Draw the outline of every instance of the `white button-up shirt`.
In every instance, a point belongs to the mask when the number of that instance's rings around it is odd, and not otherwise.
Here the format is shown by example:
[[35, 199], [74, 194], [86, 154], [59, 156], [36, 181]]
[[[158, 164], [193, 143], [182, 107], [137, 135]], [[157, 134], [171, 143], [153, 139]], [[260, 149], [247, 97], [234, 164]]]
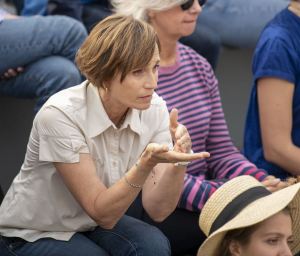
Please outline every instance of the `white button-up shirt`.
[[98, 225], [90, 218], [68, 190], [59, 174], [54, 167], [53, 162], [74, 163], [79, 162], [80, 153], [89, 153], [94, 161], [99, 178], [108, 187], [112, 185], [122, 177], [128, 169], [132, 167], [148, 144], [152, 142], [169, 145], [171, 147], [172, 142], [169, 130], [169, 114], [165, 102], [154, 93], [150, 108], [142, 111], [133, 109], [129, 110], [122, 126], [118, 129], [111, 121], [105, 111], [97, 90], [93, 85], [85, 82], [77, 86], [61, 91], [50, 98], [38, 113], [34, 120], [27, 148], [25, 159], [20, 171], [14, 180], [0, 208], [0, 234], [9, 237], [20, 237], [31, 242], [44, 237], [49, 237], [60, 240], [69, 240], [76, 231], [86, 231], [92, 229]]

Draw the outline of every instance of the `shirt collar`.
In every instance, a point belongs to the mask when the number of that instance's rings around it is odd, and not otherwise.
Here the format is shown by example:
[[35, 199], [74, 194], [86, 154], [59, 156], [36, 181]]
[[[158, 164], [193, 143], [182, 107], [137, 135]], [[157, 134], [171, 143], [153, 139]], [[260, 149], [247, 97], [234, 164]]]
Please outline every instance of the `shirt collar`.
[[123, 129], [128, 127], [128, 125], [131, 129], [133, 131], [140, 135], [142, 130], [141, 115], [142, 112], [139, 110], [134, 109], [130, 109], [127, 114], [123, 124], [122, 125], [120, 129]]
[[[110, 127], [117, 129], [117, 128], [109, 118], [105, 110], [99, 95], [97, 88], [90, 83], [87, 83], [86, 87], [87, 93], [87, 116], [88, 134], [90, 138], [95, 137], [103, 132]], [[134, 109], [130, 109], [127, 114], [123, 124], [119, 129], [124, 129], [128, 127], [132, 130], [140, 135], [142, 130], [141, 115], [141, 111]]]

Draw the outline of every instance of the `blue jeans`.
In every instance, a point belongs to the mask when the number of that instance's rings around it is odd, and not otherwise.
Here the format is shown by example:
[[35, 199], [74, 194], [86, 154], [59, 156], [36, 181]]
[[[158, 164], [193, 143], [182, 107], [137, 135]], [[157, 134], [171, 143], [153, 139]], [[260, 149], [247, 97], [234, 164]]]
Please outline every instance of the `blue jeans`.
[[[57, 14], [66, 15], [77, 19], [83, 22], [89, 32], [99, 21], [100, 21], [112, 13], [109, 8], [109, 0], [101, 0], [95, 1], [89, 4], [85, 3], [85, 4], [80, 3], [80, 0], [51, 0], [50, 3], [54, 4], [54, 9], [49, 12], [52, 14]], [[213, 30], [209, 27], [199, 27], [199, 25], [193, 34], [180, 40], [183, 43], [193, 48], [197, 52], [205, 57], [214, 69], [216, 68], [219, 56], [219, 53], [221, 45], [221, 41], [219, 35]], [[30, 11], [31, 15], [34, 10], [36, 14], [43, 12], [47, 5], [47, 1], [43, 0], [37, 3], [39, 1], [30, 0], [26, 0], [25, 2], [23, 14], [27, 15]]]
[[154, 256], [152, 255], [163, 256], [171, 255], [169, 243], [165, 236], [155, 227], [134, 218], [124, 215], [112, 230], [106, 230], [98, 227], [93, 231], [80, 233], [76, 233], [69, 241], [60, 241], [49, 238], [40, 239], [34, 242], [26, 242], [25, 240], [18, 238], [12, 238], [0, 237], [0, 255], [3, 256], [110, 256], [108, 255], [117, 256]]
[[37, 98], [37, 103], [35, 109], [36, 112], [50, 96], [61, 90], [80, 83], [82, 80], [80, 73], [74, 63], [75, 54], [87, 35], [85, 28], [77, 21], [67, 17], [60, 16], [46, 17], [37, 16], [8, 20], [4, 20], [0, 25], [0, 59], [5, 61], [0, 61], [0, 75], [10, 68], [24, 67], [24, 72], [19, 74], [15, 77], [10, 79], [0, 80], [0, 95], [10, 96], [24, 98]]
[[200, 30], [203, 27], [209, 27], [219, 35], [220, 35], [222, 43], [229, 46], [238, 47], [254, 47], [261, 32], [264, 27], [276, 14], [287, 6], [290, 0], [251, 0], [247, 1], [243, 0], [208, 0], [198, 20], [198, 26]]
[[24, 7], [21, 12], [21, 15], [25, 16], [38, 15], [46, 15], [47, 13], [47, 8], [48, 0], [40, 0], [36, 1], [30, 0], [24, 0], [23, 3], [23, 7]]

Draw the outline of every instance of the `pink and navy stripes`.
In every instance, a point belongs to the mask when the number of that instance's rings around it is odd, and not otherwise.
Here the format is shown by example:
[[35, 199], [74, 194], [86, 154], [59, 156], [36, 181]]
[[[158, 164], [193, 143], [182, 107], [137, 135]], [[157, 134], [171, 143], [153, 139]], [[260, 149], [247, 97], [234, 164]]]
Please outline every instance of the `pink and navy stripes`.
[[167, 103], [169, 111], [173, 108], [179, 109], [179, 121], [187, 127], [193, 142], [193, 152], [207, 151], [211, 153], [211, 157], [207, 159], [195, 161], [188, 166], [188, 171], [186, 175], [184, 188], [179, 206], [194, 211], [200, 211], [208, 198], [217, 188], [227, 180], [236, 176], [246, 174], [251, 175], [262, 181], [266, 176], [265, 170], [258, 169], [243, 156], [234, 146], [229, 135], [228, 129], [225, 121], [219, 94], [218, 83], [208, 62], [194, 51], [188, 47], [178, 43], [178, 53], [177, 64], [171, 67], [161, 67], [159, 71], [159, 78], [158, 87], [156, 91]]

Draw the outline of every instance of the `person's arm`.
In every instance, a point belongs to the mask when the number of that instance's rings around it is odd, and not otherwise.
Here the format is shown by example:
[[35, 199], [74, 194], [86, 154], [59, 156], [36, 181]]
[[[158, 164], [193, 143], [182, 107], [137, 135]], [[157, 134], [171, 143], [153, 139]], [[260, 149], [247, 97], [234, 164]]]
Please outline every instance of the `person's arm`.
[[[186, 174], [184, 185], [184, 189], [179, 202], [179, 207], [192, 211], [197, 212], [201, 212], [204, 205], [211, 195], [221, 186], [230, 179], [226, 178], [222, 179], [214, 179], [208, 180], [201, 177], [188, 174]], [[283, 188], [287, 186], [285, 182], [272, 176], [266, 176], [261, 182], [269, 191], [273, 192]]]
[[11, 14], [7, 12], [1, 8], [0, 9], [0, 23], [2, 20], [9, 19], [14, 19], [19, 17], [19, 16]]
[[[212, 155], [207, 160], [207, 174], [198, 176], [187, 174], [184, 183], [184, 188], [179, 205], [184, 208], [194, 211], [200, 211], [208, 199], [216, 189], [229, 179], [242, 175], [250, 175], [263, 182], [267, 177], [267, 173], [263, 170], [258, 168], [252, 163], [247, 160], [237, 149], [232, 142], [224, 116], [217, 81], [216, 79], [206, 79], [211, 89], [211, 105], [208, 107], [211, 109], [210, 128], [206, 141], [206, 150]], [[271, 190], [276, 189], [273, 184], [267, 184]], [[207, 77], [214, 77], [212, 71], [207, 73]]]
[[[142, 197], [144, 209], [145, 209], [150, 217], [157, 221], [162, 221], [177, 207], [180, 196], [182, 192], [185, 173], [186, 173], [186, 166], [177, 166], [173, 164], [157, 164], [149, 176], [144, 186]], [[186, 128], [177, 122], [178, 115], [177, 110], [172, 110], [170, 116], [170, 129], [174, 143], [174, 150], [178, 152], [184, 152], [189, 153], [191, 150], [191, 140]], [[204, 153], [202, 157], [208, 157], [208, 153]]]
[[[129, 169], [123, 178], [110, 187], [106, 187], [97, 174], [97, 171], [84, 137], [79, 128], [62, 113], [54, 108], [45, 108], [38, 116], [36, 121], [40, 136], [40, 161], [52, 161], [69, 190], [88, 215], [102, 227], [108, 229], [112, 228], [126, 211], [143, 187], [145, 182], [151, 171], [158, 163], [174, 163], [184, 161], [190, 161], [209, 156], [205, 153], [198, 153], [190, 154], [180, 152], [182, 140], [178, 139], [177, 151], [169, 149], [168, 145], [162, 145], [150, 142], [140, 157], [138, 164]], [[161, 211], [151, 211], [153, 220], [160, 220], [162, 216], [170, 212], [172, 209], [166, 212], [164, 207], [161, 208], [156, 205]], [[78, 146], [74, 153], [74, 143]], [[186, 140], [185, 134], [179, 136]], [[172, 184], [167, 184], [175, 186], [175, 182]], [[159, 196], [164, 197], [163, 193]]]
[[[66, 185], [76, 199], [91, 218], [100, 226], [107, 229], [111, 229], [124, 214], [130, 205], [134, 200], [142, 188], [134, 188], [130, 186], [122, 179], [117, 182], [111, 187], [107, 188], [98, 177], [94, 163], [90, 155], [88, 154], [81, 154], [80, 159], [78, 163], [54, 163], [57, 170], [61, 175]], [[147, 169], [143, 166], [139, 166], [141, 169], [135, 166], [126, 173], [126, 177], [128, 181], [133, 184], [143, 184], [151, 170]]]
[[[256, 165], [246, 159], [244, 155], [240, 153], [234, 145], [230, 136], [224, 115], [219, 92], [218, 87], [216, 87], [213, 91], [212, 115], [210, 126], [210, 130], [207, 141], [207, 148], [212, 156], [208, 160], [208, 167], [211, 172], [210, 174], [214, 181], [215, 182], [221, 179], [231, 179], [238, 176], [245, 175], [249, 175], [254, 177], [261, 182], [271, 191], [275, 191], [286, 186], [285, 182], [278, 180], [274, 177], [269, 175], [265, 170], [257, 168]], [[216, 135], [216, 131], [218, 131]]]
[[0, 23], [4, 18], [6, 14], [7, 16], [7, 12], [5, 11], [1, 8], [0, 9]]
[[293, 143], [291, 135], [292, 133], [292, 124], [293, 120], [292, 113], [292, 107], [294, 88], [294, 84], [285, 80], [269, 77], [271, 78], [262, 78], [258, 80], [258, 99], [261, 133], [265, 159], [281, 167], [293, 175], [300, 175], [300, 168], [299, 170], [300, 162], [300, 149]]
[[24, 70], [24, 68], [22, 67], [18, 67], [14, 69], [11, 68], [6, 71], [2, 74], [0, 74], [0, 80], [7, 79], [9, 79], [17, 76], [18, 74], [23, 72]]
[[[207, 154], [184, 154], [173, 151], [169, 151], [167, 145], [149, 144], [141, 157], [137, 166], [133, 166], [124, 177], [112, 186], [108, 188], [104, 185], [97, 175], [96, 169], [90, 154], [80, 154], [80, 159], [78, 163], [54, 163], [57, 170], [61, 175], [66, 185], [73, 195], [90, 217], [96, 221], [101, 227], [109, 229], [113, 227], [124, 214], [130, 205], [143, 187], [145, 182], [151, 171], [158, 162], [167, 162], [188, 161], [207, 156]], [[152, 206], [161, 210], [150, 210], [150, 217], [159, 222], [171, 213], [173, 209], [167, 209], [159, 205]], [[174, 174], [173, 183], [168, 183], [169, 186], [178, 186], [177, 180], [183, 179], [182, 174]], [[166, 195], [160, 193], [159, 197], [165, 197]], [[181, 190], [180, 185], [176, 190]], [[186, 169], [181, 167], [177, 169]], [[177, 195], [177, 201], [179, 196]]]
[[[8, 79], [16, 76], [20, 73], [23, 72], [24, 68], [22, 67], [18, 67], [14, 69], [11, 68], [6, 71], [2, 74], [0, 74], [0, 80], [4, 79]], [[4, 11], [4, 10], [0, 8], [0, 23], [2, 19], [3, 20], [14, 19], [19, 18], [19, 16], [15, 15], [9, 13]]]

